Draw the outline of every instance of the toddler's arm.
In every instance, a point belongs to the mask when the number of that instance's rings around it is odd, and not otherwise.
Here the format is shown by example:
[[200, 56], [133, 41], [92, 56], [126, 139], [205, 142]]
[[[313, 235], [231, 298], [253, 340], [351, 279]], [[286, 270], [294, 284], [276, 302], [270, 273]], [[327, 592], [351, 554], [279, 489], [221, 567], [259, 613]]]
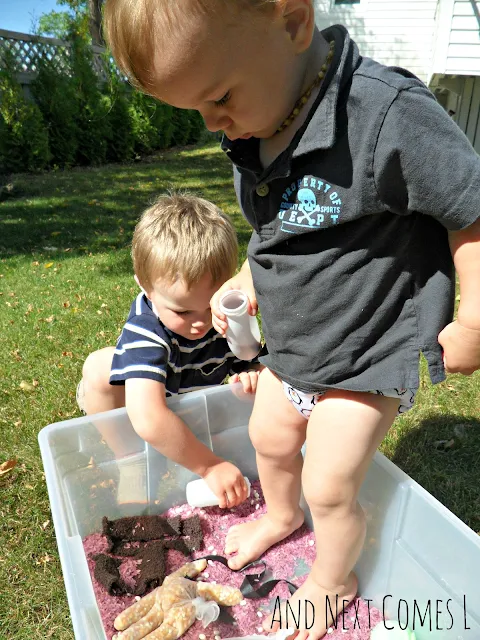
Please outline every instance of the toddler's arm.
[[247, 489], [241, 471], [232, 464], [215, 455], [209, 448], [198, 440], [183, 421], [166, 405], [165, 385], [154, 380], [141, 378], [130, 378], [125, 381], [126, 409], [133, 426], [138, 435], [165, 456], [204, 478], [208, 485], [219, 499], [221, 508], [236, 506], [247, 498]]
[[450, 372], [459, 372], [468, 375], [480, 368], [480, 218], [475, 223], [459, 231], [449, 231], [449, 241], [460, 284], [460, 303], [456, 321], [448, 325], [439, 335], [439, 343], [443, 346], [446, 369]]
[[480, 188], [480, 159], [467, 138], [425, 87], [414, 80], [408, 80], [406, 85], [394, 98], [385, 117], [377, 140], [374, 164], [375, 184], [386, 209], [401, 215], [407, 215], [416, 212], [431, 216], [448, 230], [452, 256], [460, 279], [461, 296], [458, 320], [448, 325], [439, 333], [438, 340], [444, 351], [444, 360], [447, 371], [469, 374], [480, 368], [480, 229], [478, 205]]

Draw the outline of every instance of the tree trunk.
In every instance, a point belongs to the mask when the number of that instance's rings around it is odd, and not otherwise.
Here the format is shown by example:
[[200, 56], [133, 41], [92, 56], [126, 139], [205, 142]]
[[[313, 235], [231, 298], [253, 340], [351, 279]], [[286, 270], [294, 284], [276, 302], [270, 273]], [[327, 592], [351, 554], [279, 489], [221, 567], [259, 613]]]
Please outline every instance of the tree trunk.
[[105, 46], [105, 44], [102, 32], [102, 11], [101, 11], [103, 0], [88, 0], [89, 8], [89, 27], [93, 45]]

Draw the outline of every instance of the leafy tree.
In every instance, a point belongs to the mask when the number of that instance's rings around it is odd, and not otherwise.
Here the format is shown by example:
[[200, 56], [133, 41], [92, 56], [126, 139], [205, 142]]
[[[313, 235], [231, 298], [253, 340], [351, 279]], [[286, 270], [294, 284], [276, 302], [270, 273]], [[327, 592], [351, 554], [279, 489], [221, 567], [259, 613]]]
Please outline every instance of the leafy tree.
[[52, 11], [41, 16], [38, 23], [37, 34], [53, 36], [62, 39], [67, 39], [73, 23], [77, 34], [88, 38], [93, 44], [102, 45], [104, 44], [102, 33], [101, 24], [102, 11], [103, 0], [57, 0], [57, 5], [67, 8], [63, 11]]
[[100, 45], [105, 45], [102, 30], [102, 10], [103, 0], [88, 0], [89, 29], [93, 44]]
[[41, 15], [39, 19], [37, 28], [36, 29], [37, 35], [51, 36], [62, 40], [66, 39], [71, 26], [73, 15], [64, 11], [60, 12], [56, 11], [51, 11], [51, 12]]
[[57, 36], [67, 43], [68, 47], [60, 47], [53, 60], [43, 58], [37, 61], [37, 76], [31, 87], [31, 94], [27, 100], [18, 81], [18, 62], [13, 54], [4, 54], [0, 63], [0, 173], [42, 169], [49, 165], [64, 167], [79, 164], [97, 164], [129, 160], [139, 154], [149, 153], [175, 145], [193, 144], [199, 141], [205, 130], [202, 119], [197, 112], [179, 110], [159, 102], [127, 85], [107, 50], [102, 54], [103, 64], [91, 42], [98, 42], [99, 30], [95, 36], [92, 25], [97, 21], [103, 0], [57, 0], [58, 4], [67, 8], [66, 12], [56, 11], [42, 16], [39, 30]]

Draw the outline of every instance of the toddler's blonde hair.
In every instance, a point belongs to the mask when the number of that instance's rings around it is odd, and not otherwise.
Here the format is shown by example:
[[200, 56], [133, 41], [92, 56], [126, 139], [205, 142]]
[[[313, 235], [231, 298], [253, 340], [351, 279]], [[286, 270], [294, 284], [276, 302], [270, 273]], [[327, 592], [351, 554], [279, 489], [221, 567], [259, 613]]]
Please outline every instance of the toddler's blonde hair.
[[174, 23], [177, 30], [187, 23], [188, 19], [201, 15], [213, 14], [222, 9], [230, 11], [245, 9], [267, 9], [273, 6], [278, 0], [106, 0], [103, 12], [104, 34], [117, 64], [134, 87], [155, 97], [154, 63], [156, 48], [163, 33], [171, 33]]
[[222, 283], [234, 274], [238, 264], [238, 246], [235, 228], [229, 218], [214, 204], [202, 198], [186, 193], [173, 193], [159, 197], [142, 215], [135, 228], [132, 244], [132, 255], [134, 270], [141, 286], [149, 293], [155, 281], [160, 278], [169, 283], [182, 280], [189, 289], [205, 275], [210, 274], [213, 284]]

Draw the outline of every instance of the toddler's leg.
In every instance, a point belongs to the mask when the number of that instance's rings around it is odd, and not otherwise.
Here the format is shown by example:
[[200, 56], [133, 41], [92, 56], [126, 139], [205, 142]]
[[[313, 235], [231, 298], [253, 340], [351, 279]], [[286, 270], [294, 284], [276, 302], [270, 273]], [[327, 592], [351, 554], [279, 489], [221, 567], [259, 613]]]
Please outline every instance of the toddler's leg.
[[83, 394], [82, 407], [87, 415], [107, 411], [125, 406], [125, 387], [120, 385], [110, 385], [109, 380], [112, 361], [114, 351], [114, 347], [107, 347], [90, 354], [85, 361], [82, 372], [83, 376], [81, 383], [83, 386]]
[[303, 523], [303, 513], [299, 506], [301, 487], [301, 473], [303, 461], [300, 451], [306, 436], [306, 419], [298, 413], [285, 396], [281, 381], [268, 370], [264, 368], [259, 377], [253, 412], [249, 424], [249, 433], [257, 454], [257, 464], [262, 488], [267, 506], [267, 514], [257, 520], [232, 527], [227, 535], [225, 550], [227, 554], [238, 553], [228, 561], [231, 569], [238, 569], [260, 556], [271, 546], [289, 535]]
[[[335, 390], [327, 393], [314, 408], [308, 423], [307, 434], [307, 447], [302, 477], [304, 495], [311, 511], [316, 539], [316, 558], [310, 574], [305, 582], [289, 601], [293, 611], [305, 610], [305, 599], [314, 604], [314, 623], [312, 629], [300, 631], [297, 640], [316, 640], [322, 637], [335, 618], [344, 608], [342, 601], [350, 602], [356, 595], [357, 581], [353, 568], [360, 555], [366, 532], [365, 516], [357, 500], [359, 490], [373, 456], [396, 416], [399, 403], [398, 399], [371, 394], [340, 391]], [[299, 628], [304, 629], [312, 624], [311, 608], [309, 604], [309, 619], [300, 623]], [[267, 620], [264, 628], [271, 630], [271, 621]], [[286, 628], [284, 610], [281, 625]], [[274, 618], [278, 621], [280, 616], [277, 611]], [[291, 614], [289, 627], [293, 627]], [[332, 619], [328, 602], [334, 615]], [[274, 623], [273, 630], [280, 626]], [[338, 610], [335, 609], [338, 596]]]

